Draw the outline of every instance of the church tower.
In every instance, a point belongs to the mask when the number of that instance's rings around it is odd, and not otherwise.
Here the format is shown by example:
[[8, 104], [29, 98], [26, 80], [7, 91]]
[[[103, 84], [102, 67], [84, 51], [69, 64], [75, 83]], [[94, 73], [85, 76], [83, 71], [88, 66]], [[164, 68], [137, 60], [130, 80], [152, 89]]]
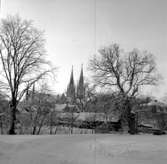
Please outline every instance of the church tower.
[[79, 81], [77, 87], [77, 97], [81, 99], [83, 99], [85, 96], [85, 90], [84, 81], [83, 70], [83, 66], [82, 64], [81, 71]]
[[72, 68], [71, 75], [69, 84], [67, 88], [67, 98], [70, 103], [74, 103], [75, 99], [75, 87], [73, 73], [73, 66]]

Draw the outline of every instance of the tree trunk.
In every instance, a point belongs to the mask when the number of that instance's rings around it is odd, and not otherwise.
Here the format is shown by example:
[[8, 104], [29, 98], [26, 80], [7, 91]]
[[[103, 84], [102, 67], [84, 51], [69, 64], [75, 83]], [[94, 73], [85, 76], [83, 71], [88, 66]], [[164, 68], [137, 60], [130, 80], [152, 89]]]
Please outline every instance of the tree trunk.
[[127, 106], [125, 107], [126, 109], [125, 113], [126, 111], [126, 116], [125, 116], [128, 123], [129, 131], [127, 131], [131, 134], [136, 134], [137, 133], [136, 126], [136, 122], [135, 115], [136, 114], [132, 113], [132, 107], [129, 99], [126, 99], [125, 105]]
[[132, 134], [136, 134], [136, 127], [135, 116], [136, 115], [132, 114], [130, 115], [129, 115], [128, 119], [129, 133]]
[[50, 134], [52, 134], [53, 124], [52, 116], [52, 112], [50, 112]]
[[0, 118], [0, 124], [1, 130], [1, 134], [3, 134], [3, 121], [1, 117]]
[[38, 117], [38, 113], [36, 113], [35, 118], [33, 120], [33, 124], [32, 135], [35, 135], [36, 133], [37, 125]]
[[39, 135], [42, 127], [43, 125], [43, 123], [46, 117], [44, 115], [40, 123], [37, 133], [37, 135]]
[[35, 135], [36, 131], [36, 125], [34, 125], [33, 128], [32, 135]]
[[58, 127], [57, 125], [54, 133], [55, 134], [57, 134], [58, 128]]
[[13, 99], [10, 106], [11, 112], [10, 126], [8, 133], [8, 134], [13, 135], [15, 135], [16, 134], [15, 129], [16, 114], [17, 103], [15, 99]]

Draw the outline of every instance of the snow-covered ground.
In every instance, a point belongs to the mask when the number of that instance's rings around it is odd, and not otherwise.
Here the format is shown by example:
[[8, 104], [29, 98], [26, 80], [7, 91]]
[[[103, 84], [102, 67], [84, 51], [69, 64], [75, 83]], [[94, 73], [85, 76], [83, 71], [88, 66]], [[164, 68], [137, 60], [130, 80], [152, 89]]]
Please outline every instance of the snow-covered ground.
[[167, 136], [139, 135], [125, 135], [113, 134], [109, 135], [103, 134], [98, 135], [92, 134], [87, 135], [57, 135], [49, 136], [45, 135], [37, 136], [26, 135], [22, 136], [0, 136], [0, 164], [167, 164]]

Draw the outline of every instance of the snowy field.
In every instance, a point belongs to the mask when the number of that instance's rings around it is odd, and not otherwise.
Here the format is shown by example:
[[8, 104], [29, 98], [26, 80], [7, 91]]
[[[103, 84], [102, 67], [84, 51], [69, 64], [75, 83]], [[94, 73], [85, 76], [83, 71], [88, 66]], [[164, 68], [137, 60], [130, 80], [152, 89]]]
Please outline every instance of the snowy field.
[[97, 135], [91, 134], [93, 135], [64, 135], [46, 136], [48, 135], [34, 136], [29, 135], [25, 136], [0, 136], [0, 164], [167, 164], [167, 136], [139, 135], [129, 136], [131, 135], [121, 135], [115, 134], [107, 135], [105, 134]]

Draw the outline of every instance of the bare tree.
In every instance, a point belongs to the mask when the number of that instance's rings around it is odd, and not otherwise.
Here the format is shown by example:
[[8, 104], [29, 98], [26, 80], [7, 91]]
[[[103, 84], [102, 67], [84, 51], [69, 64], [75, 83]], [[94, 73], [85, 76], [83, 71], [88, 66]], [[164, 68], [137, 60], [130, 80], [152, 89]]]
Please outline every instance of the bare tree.
[[130, 129], [130, 123], [131, 125], [130, 119], [132, 107], [131, 106], [131, 99], [135, 97], [138, 93], [140, 88], [147, 85], [156, 85], [157, 83], [158, 77], [156, 71], [156, 66], [154, 60], [153, 55], [145, 51], [143, 52], [140, 51], [135, 49], [127, 54], [122, 51], [116, 43], [112, 45], [99, 50], [100, 55], [92, 57], [94, 58], [90, 60], [89, 66], [90, 70], [94, 73], [93, 77], [97, 85], [103, 87], [107, 87], [112, 88], [114, 92], [118, 92], [121, 96], [123, 100], [124, 104], [124, 108], [123, 112], [121, 112], [125, 115], [128, 120], [129, 126]]
[[18, 104], [22, 98], [25, 94], [26, 90], [30, 88], [34, 83], [43, 77], [51, 71], [48, 67], [49, 63], [45, 59], [45, 51], [44, 44], [45, 42], [43, 38], [43, 33], [37, 29], [33, 26], [31, 21], [23, 20], [18, 16], [9, 16], [5, 19], [2, 19], [1, 23], [0, 32], [0, 46], [1, 44], [0, 53], [0, 60], [2, 65], [1, 88], [9, 90], [11, 115], [11, 121], [9, 130], [9, 134], [15, 134], [15, 129], [16, 113]]
[[[50, 121], [50, 116], [53, 115], [56, 100], [55, 99], [48, 88], [48, 86], [46, 83], [42, 83], [44, 84], [41, 84], [39, 90], [35, 90], [35, 86], [31, 91], [30, 89], [27, 95], [25, 100], [24, 98], [24, 101], [22, 101], [22, 109], [24, 109], [28, 113], [30, 120], [29, 126], [31, 127], [31, 134], [40, 134], [40, 132], [44, 124], [48, 125]], [[24, 127], [25, 122], [23, 119], [23, 125]]]

